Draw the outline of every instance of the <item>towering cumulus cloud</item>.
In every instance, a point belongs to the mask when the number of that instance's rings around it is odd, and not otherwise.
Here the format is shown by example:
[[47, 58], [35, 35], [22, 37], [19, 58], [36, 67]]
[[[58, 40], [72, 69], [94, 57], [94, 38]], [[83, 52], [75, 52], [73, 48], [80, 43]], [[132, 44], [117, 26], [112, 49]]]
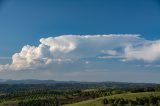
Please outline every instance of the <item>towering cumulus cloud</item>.
[[12, 62], [11, 64], [3, 65], [0, 66], [0, 70], [35, 70], [42, 67], [48, 67], [48, 66], [56, 63], [57, 62], [68, 62], [78, 60], [84, 58], [90, 58], [88, 57], [96, 58], [100, 55], [103, 55], [104, 58], [109, 59], [107, 57], [113, 58], [116, 57], [126, 60], [141, 60], [151, 62], [160, 59], [160, 41], [149, 41], [142, 38], [138, 35], [127, 34], [117, 35], [112, 34], [108, 35], [64, 35], [56, 37], [42, 38], [41, 37], [39, 46], [32, 46], [28, 45], [24, 46], [20, 52], [19, 53], [15, 53], [12, 57]]

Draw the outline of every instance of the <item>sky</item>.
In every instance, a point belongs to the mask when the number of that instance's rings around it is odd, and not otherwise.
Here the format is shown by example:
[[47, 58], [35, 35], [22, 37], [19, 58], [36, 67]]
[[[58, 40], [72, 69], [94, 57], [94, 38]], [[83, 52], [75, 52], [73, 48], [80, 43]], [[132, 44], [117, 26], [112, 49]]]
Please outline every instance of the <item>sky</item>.
[[160, 5], [160, 0], [31, 0], [0, 0], [0, 79], [44, 79], [63, 80], [86, 81], [111, 81], [134, 82], [143, 82], [160, 83]]

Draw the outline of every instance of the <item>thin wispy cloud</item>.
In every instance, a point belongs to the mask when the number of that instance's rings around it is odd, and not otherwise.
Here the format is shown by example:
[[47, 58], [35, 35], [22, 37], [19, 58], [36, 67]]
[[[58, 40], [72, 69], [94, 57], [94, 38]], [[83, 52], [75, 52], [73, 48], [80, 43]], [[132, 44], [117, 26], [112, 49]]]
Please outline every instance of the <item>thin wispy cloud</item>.
[[11, 60], [13, 58], [11, 57], [0, 57], [0, 60]]

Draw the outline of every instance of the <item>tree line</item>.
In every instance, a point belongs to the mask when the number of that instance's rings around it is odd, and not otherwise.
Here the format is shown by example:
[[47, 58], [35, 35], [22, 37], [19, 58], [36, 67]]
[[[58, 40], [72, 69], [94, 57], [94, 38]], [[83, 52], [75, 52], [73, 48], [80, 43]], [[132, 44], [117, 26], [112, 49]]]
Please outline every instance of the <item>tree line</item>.
[[135, 99], [130, 99], [118, 98], [114, 98], [108, 99], [106, 98], [102, 100], [102, 102], [104, 105], [108, 105], [107, 104], [111, 106], [160, 106], [160, 96], [158, 96], [150, 95], [149, 97], [145, 97], [137, 98], [134, 100]]

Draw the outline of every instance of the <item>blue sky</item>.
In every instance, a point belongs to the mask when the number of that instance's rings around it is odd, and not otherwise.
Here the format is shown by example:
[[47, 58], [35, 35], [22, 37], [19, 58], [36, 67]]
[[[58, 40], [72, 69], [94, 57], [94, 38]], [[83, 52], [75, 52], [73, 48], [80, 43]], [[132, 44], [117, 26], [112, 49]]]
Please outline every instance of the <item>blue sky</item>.
[[[26, 79], [31, 78], [44, 79], [67, 80], [105, 81], [118, 81], [141, 82], [160, 82], [160, 60], [158, 54], [160, 34], [160, 0], [93, 0], [36, 0], [32, 1], [26, 0], [0, 0], [0, 63], [3, 67], [0, 76], [0, 78], [19, 79]], [[43, 44], [51, 47], [56, 44], [60, 47], [65, 47], [63, 48], [58, 48], [51, 50], [51, 54], [55, 54], [51, 59], [55, 61], [51, 64], [55, 67], [48, 66], [35, 68], [26, 66], [25, 69], [21, 69], [17, 71], [11, 68], [5, 68], [12, 66], [13, 60], [17, 62], [17, 56], [15, 60], [10, 58], [16, 53], [20, 53], [25, 45], [31, 45], [24, 49], [34, 51], [32, 46], [38, 47], [39, 44]], [[111, 36], [111, 40], [104, 37], [97, 37], [97, 41], [93, 38], [99, 35]], [[89, 38], [83, 41], [79, 34], [84, 36], [89, 35]], [[62, 63], [55, 63], [56, 61], [60, 62], [62, 58], [66, 62]], [[124, 36], [112, 39], [113, 36], [120, 36], [118, 35]], [[63, 54], [55, 53], [56, 49]], [[149, 51], [154, 53], [152, 54], [145, 54]], [[61, 36], [55, 41], [54, 38], [58, 36]], [[94, 54], [90, 56], [89, 50]], [[48, 42], [47, 37], [52, 37]], [[48, 58], [48, 55], [45, 54], [44, 58]], [[62, 35], [70, 35], [69, 38]], [[108, 45], [115, 45], [110, 48]], [[45, 38], [41, 42], [40, 41], [41, 38]], [[123, 42], [128, 43], [124, 46]], [[99, 42], [108, 42], [106, 43], [97, 43]], [[128, 34], [126, 38], [122, 38]], [[71, 60], [73, 63], [67, 62]], [[97, 76], [97, 80], [93, 79]], [[39, 68], [44, 70], [39, 71]], [[134, 41], [127, 39], [134, 39]], [[98, 48], [96, 44], [100, 45]], [[143, 56], [149, 57], [147, 59]], [[50, 40], [54, 41], [49, 43]], [[141, 56], [139, 53], [141, 50]], [[27, 61], [32, 61], [32, 59]], [[23, 63], [23, 61], [18, 61]], [[45, 49], [44, 51], [49, 49]]]

